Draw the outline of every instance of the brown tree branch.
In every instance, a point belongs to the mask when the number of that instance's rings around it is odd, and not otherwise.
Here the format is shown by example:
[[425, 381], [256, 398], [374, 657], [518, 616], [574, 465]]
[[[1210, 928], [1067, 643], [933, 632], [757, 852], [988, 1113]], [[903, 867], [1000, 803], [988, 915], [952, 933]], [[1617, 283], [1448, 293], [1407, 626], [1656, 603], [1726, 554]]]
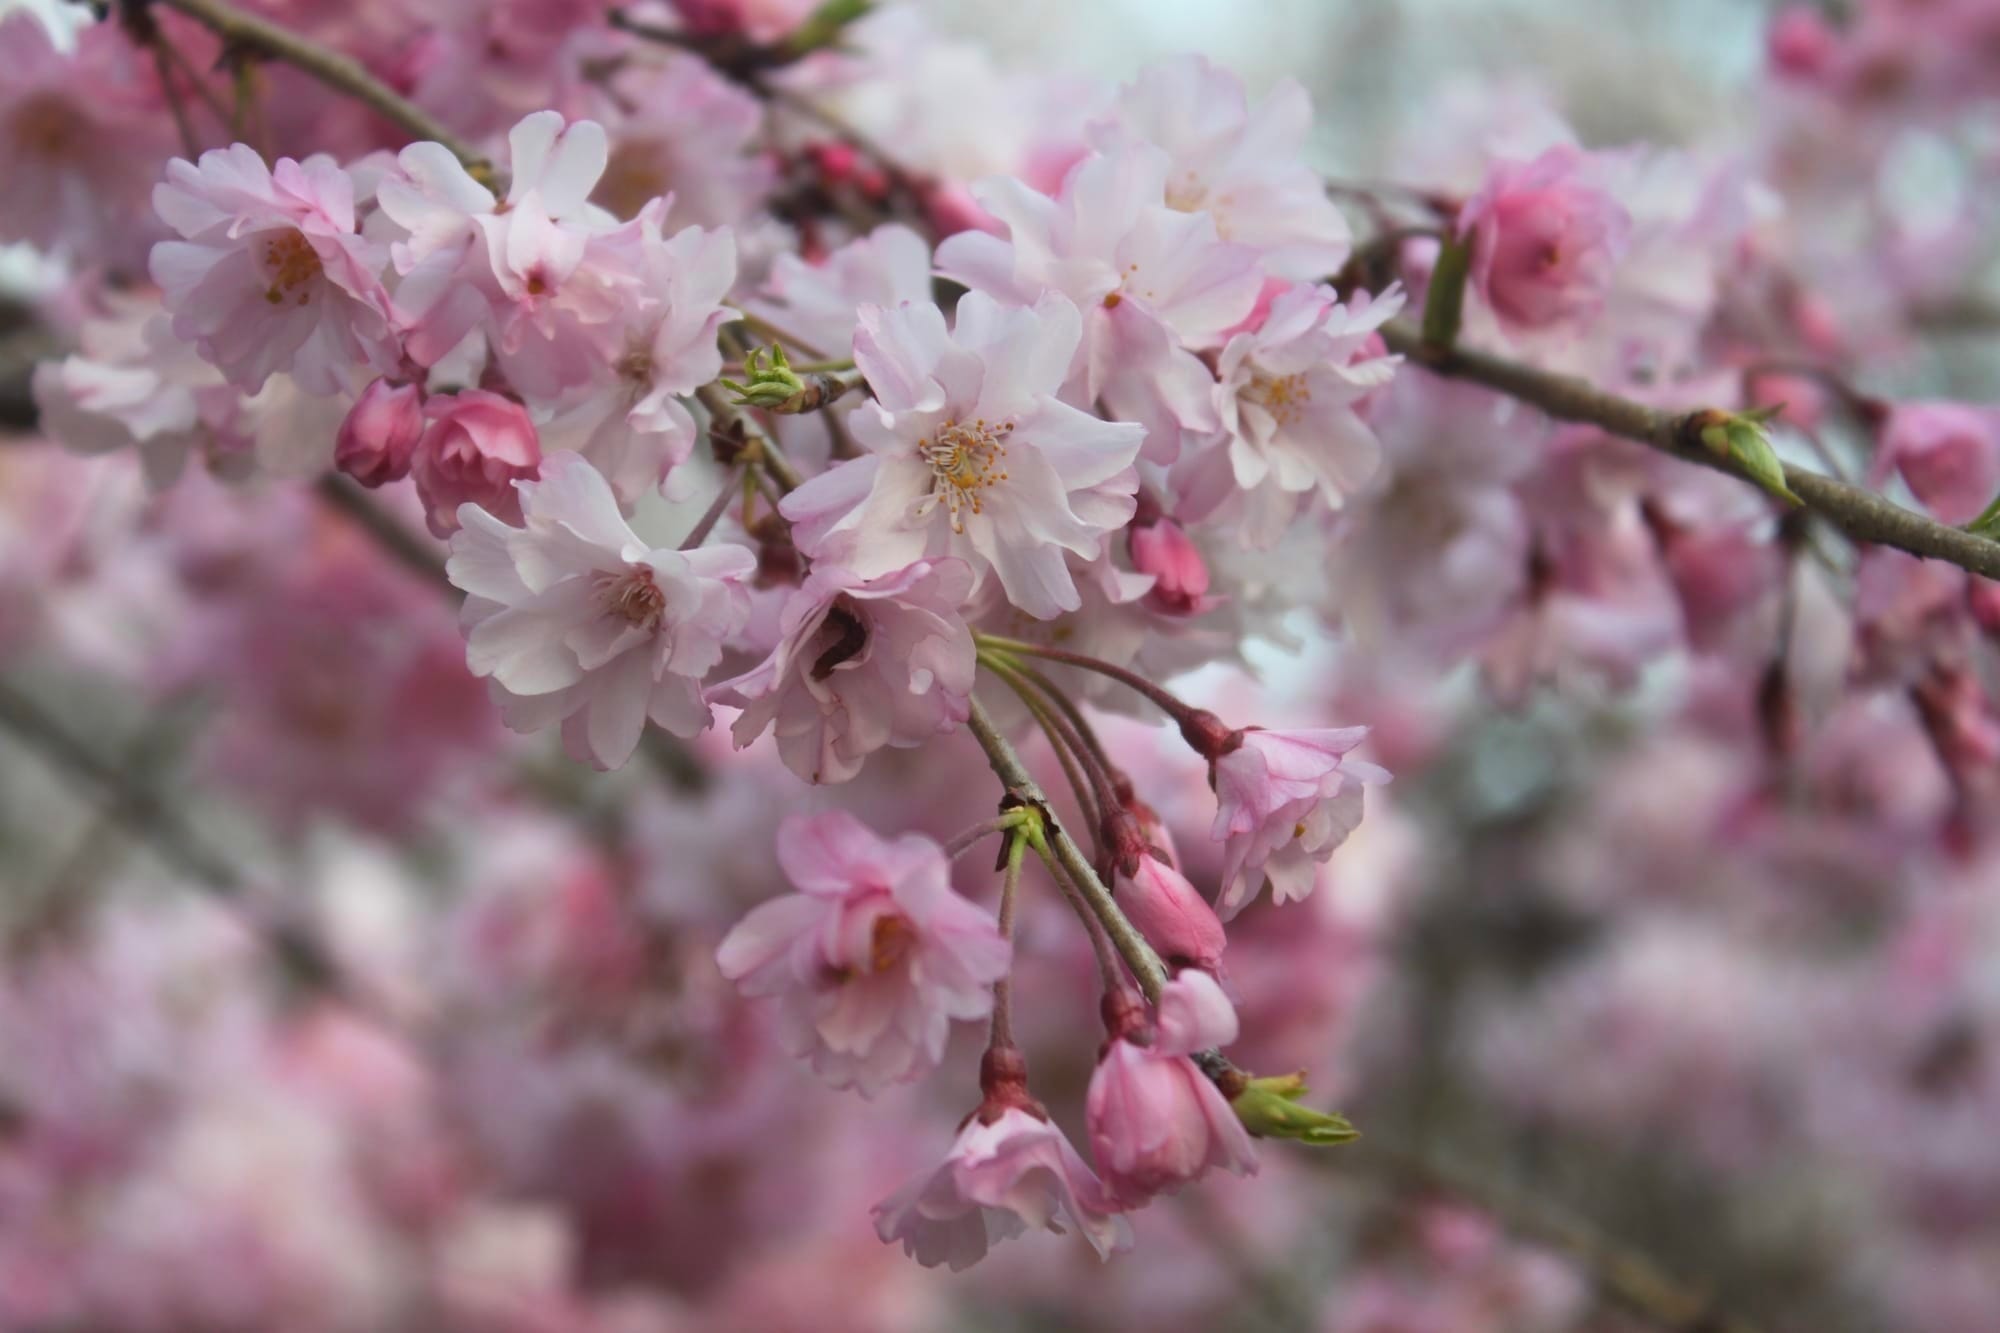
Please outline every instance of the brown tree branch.
[[495, 179], [491, 163], [466, 141], [453, 134], [446, 126], [386, 85], [355, 60], [220, 0], [155, 0], [203, 24], [228, 43], [252, 50], [296, 67], [325, 84], [351, 96], [410, 133], [413, 138], [441, 143], [473, 174], [489, 184]]
[[[1749, 480], [1745, 471], [1700, 443], [1700, 412], [1672, 413], [1608, 393], [1579, 378], [1542, 370], [1477, 351], [1426, 347], [1415, 328], [1392, 322], [1381, 329], [1387, 346], [1437, 375], [1477, 383], [1533, 406], [1556, 420], [1587, 424], [1678, 458]], [[1954, 528], [1900, 506], [1876, 494], [1795, 465], [1784, 464], [1785, 482], [1807, 508], [1857, 542], [1890, 546], [1919, 557], [1942, 560], [1986, 577], [2000, 579], [2000, 543]]]

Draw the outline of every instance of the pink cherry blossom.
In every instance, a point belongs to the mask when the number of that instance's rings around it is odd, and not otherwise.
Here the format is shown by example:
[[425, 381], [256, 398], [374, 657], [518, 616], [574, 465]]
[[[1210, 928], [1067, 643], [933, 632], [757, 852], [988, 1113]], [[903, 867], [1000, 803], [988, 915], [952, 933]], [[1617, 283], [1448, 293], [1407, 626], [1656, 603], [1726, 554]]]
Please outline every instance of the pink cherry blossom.
[[370, 383], [350, 409], [336, 437], [334, 465], [365, 486], [378, 487], [408, 474], [418, 443], [425, 431], [424, 397], [419, 386], [378, 379]]
[[1170, 156], [1165, 202], [1177, 211], [1210, 214], [1220, 238], [1261, 250], [1266, 270], [1298, 281], [1322, 278], [1339, 270], [1349, 255], [1351, 236], [1346, 220], [1328, 196], [1323, 179], [1307, 163], [1304, 151], [1313, 113], [1306, 89], [1290, 78], [1281, 80], [1255, 109], [1250, 108], [1240, 78], [1197, 54], [1152, 63], [1121, 91], [1112, 117], [1091, 127], [1094, 145], [1109, 151], [1133, 139], [1154, 144]]
[[1162, 517], [1151, 523], [1135, 522], [1127, 528], [1127, 550], [1135, 572], [1153, 577], [1153, 583], [1146, 595], [1147, 606], [1168, 615], [1198, 615], [1215, 604], [1207, 595], [1211, 577], [1200, 551], [1180, 524], [1170, 518]]
[[742, 223], [754, 217], [775, 181], [776, 167], [757, 134], [765, 119], [761, 102], [695, 56], [675, 53], [656, 63], [629, 62], [610, 79], [601, 117], [610, 132], [609, 159], [591, 197], [621, 220], [635, 218], [654, 198], [671, 198], [670, 216], [676, 223], [713, 227]]
[[873, 1208], [877, 1231], [885, 1242], [900, 1241], [907, 1253], [929, 1268], [943, 1263], [960, 1272], [983, 1259], [994, 1242], [1020, 1236], [1031, 1228], [1061, 1233], [1073, 1226], [1102, 1258], [1131, 1246], [1130, 1224], [1117, 1215], [1101, 1183], [1045, 1113], [1010, 1105], [990, 1115], [976, 1114], [965, 1123], [940, 1167], [916, 1178]]
[[1891, 470], [1898, 470], [1917, 498], [1943, 522], [1959, 526], [1972, 520], [2000, 495], [2000, 409], [1947, 402], [1900, 404], [1890, 413], [1884, 426], [1870, 477], [1879, 484]]
[[1472, 280], [1480, 295], [1511, 334], [1585, 322], [1602, 306], [1632, 223], [1626, 209], [1589, 179], [1587, 156], [1572, 147], [1558, 145], [1529, 162], [1503, 161], [1495, 164], [1481, 188], [1459, 214], [1459, 234], [1473, 245]]
[[1156, 1194], [1178, 1190], [1215, 1167], [1251, 1176], [1258, 1166], [1249, 1134], [1213, 1081], [1188, 1057], [1196, 1052], [1233, 1043], [1239, 1030], [1235, 1012], [1214, 978], [1201, 971], [1186, 971], [1162, 988], [1150, 1042], [1145, 1039], [1143, 1016], [1126, 1025], [1137, 1030], [1115, 1033], [1104, 1049], [1089, 1086], [1086, 1108], [1093, 1153], [1110, 1193], [1126, 1208], [1141, 1206]]
[[622, 309], [593, 333], [609, 349], [587, 384], [570, 395], [543, 431], [550, 448], [570, 448], [588, 458], [611, 482], [620, 499], [628, 503], [659, 487], [693, 450], [696, 426], [681, 398], [717, 378], [723, 366], [716, 333], [731, 314], [721, 303], [736, 279], [736, 251], [732, 232], [689, 227], [670, 238], [662, 237], [647, 214], [635, 226], [637, 257], [633, 265], [641, 286]]
[[142, 260], [146, 246], [160, 234], [145, 208], [150, 185], [176, 142], [152, 72], [115, 24], [96, 22], [79, 31], [74, 52], [60, 52], [34, 8], [14, 7], [0, 21], [0, 64], [9, 74], [0, 91], [0, 177], [8, 186], [0, 195], [0, 242], [24, 241], [50, 251], [63, 250], [95, 263], [110, 258], [122, 264]]
[[195, 344], [235, 385], [255, 393], [273, 373], [287, 372], [308, 392], [330, 394], [346, 386], [358, 367], [392, 370], [398, 356], [389, 323], [389, 299], [380, 277], [384, 257], [379, 247], [357, 233], [354, 182], [330, 157], [281, 158], [274, 169], [245, 144], [204, 152], [197, 165], [176, 158], [152, 196], [155, 210], [184, 239], [156, 244], [149, 263], [179, 337]]
[[606, 769], [629, 760], [648, 720], [680, 736], [695, 736], [712, 723], [700, 681], [720, 660], [725, 642], [742, 624], [749, 608], [741, 582], [755, 569], [755, 556], [743, 547], [722, 545], [685, 552], [651, 549], [626, 525], [607, 482], [583, 458], [561, 452], [543, 460], [539, 480], [515, 482], [523, 523], [515, 528], [477, 504], [462, 505], [447, 567], [452, 582], [468, 594], [464, 609], [469, 664], [476, 675], [492, 679], [509, 727], [526, 732], [561, 722], [565, 747], [572, 756]]
[[1127, 917], [1167, 963], [1195, 967], [1219, 975], [1222, 971], [1222, 955], [1228, 941], [1223, 926], [1213, 909], [1186, 878], [1166, 860], [1148, 853], [1141, 855], [1133, 872], [1120, 874], [1115, 887], [1117, 901]]
[[[1338, 509], [1369, 480], [1380, 460], [1380, 443], [1355, 410], [1357, 403], [1390, 380], [1398, 360], [1367, 348], [1369, 336], [1403, 308], [1402, 293], [1395, 288], [1376, 299], [1359, 296], [1351, 306], [1340, 303], [1330, 288], [1299, 285], [1276, 297], [1261, 328], [1233, 335], [1220, 354], [1213, 394], [1223, 434], [1217, 447], [1189, 455], [1179, 470], [1184, 495], [1203, 497], [1233, 513], [1245, 544], [1268, 546], [1283, 532], [1305, 495], [1314, 495], [1327, 509]], [[1226, 464], [1228, 481], [1212, 476]], [[1193, 517], [1209, 512], [1197, 502]]]
[[1009, 601], [1031, 616], [1047, 619], [1081, 604], [1064, 552], [1090, 560], [1134, 511], [1139, 427], [1091, 417], [1056, 398], [1081, 332], [1077, 310], [1060, 296], [1046, 296], [1031, 309], [1008, 308], [977, 291], [960, 300], [954, 330], [933, 304], [864, 309], [854, 352], [875, 398], [851, 419], [855, 438], [869, 453], [812, 478], [783, 502], [799, 548], [868, 579], [928, 558], [956, 556], [974, 568], [977, 586], [989, 573], [997, 578]]
[[952, 1020], [982, 1019], [992, 1008], [991, 984], [1007, 973], [1012, 950], [989, 915], [953, 891], [949, 864], [939, 844], [919, 834], [884, 840], [844, 811], [788, 818], [778, 832], [778, 856], [787, 878], [798, 891], [760, 904], [727, 934], [717, 952], [718, 965], [748, 996], [776, 998], [782, 1041], [836, 1087], [853, 1087], [866, 1096], [920, 1076], [940, 1060]]
[[975, 671], [974, 643], [960, 611], [972, 584], [970, 569], [962, 562], [945, 558], [865, 581], [836, 565], [818, 563], [786, 604], [780, 622], [781, 638], [769, 657], [746, 674], [716, 687], [717, 699], [744, 708], [732, 731], [738, 747], [744, 746], [774, 726], [780, 752], [792, 772], [808, 782], [844, 782], [856, 775], [865, 757], [883, 746], [914, 747], [954, 727], [965, 719]]
[[1224, 843], [1223, 891], [1217, 909], [1226, 922], [1256, 897], [1268, 879], [1276, 903], [1304, 898], [1314, 887], [1317, 864], [1325, 862], [1361, 821], [1363, 784], [1388, 781], [1388, 774], [1377, 766], [1346, 757], [1366, 737], [1366, 727], [1280, 731], [1252, 728], [1241, 732], [1241, 745], [1215, 759], [1212, 768], [1218, 806], [1211, 837]]
[[982, 181], [975, 192], [981, 204], [1008, 230], [1006, 240], [984, 232], [961, 232], [939, 245], [939, 271], [973, 289], [1027, 305], [1054, 291], [1068, 297], [1083, 314], [1083, 336], [1072, 368], [1072, 386], [1082, 401], [1103, 401], [1115, 416], [1147, 427], [1146, 458], [1169, 463], [1179, 454], [1182, 430], [1211, 430], [1216, 424], [1209, 391], [1214, 378], [1194, 353], [1220, 344], [1224, 333], [1251, 312], [1263, 282], [1253, 248], [1221, 242], [1210, 215], [1175, 211], [1165, 199], [1171, 160], [1149, 144], [1135, 144], [1110, 154], [1092, 154], [1071, 169], [1054, 199], [1013, 178]]
[[834, 358], [850, 350], [862, 306], [889, 306], [929, 300], [931, 289], [931, 249], [921, 236], [903, 225], [887, 223], [831, 252], [814, 264], [789, 253], [776, 256], [760, 297], [747, 307], [803, 341], [818, 354]]
[[524, 407], [510, 399], [484, 390], [469, 389], [453, 394], [432, 396], [422, 406], [428, 421], [411, 468], [432, 534], [446, 538], [460, 527], [460, 505], [477, 504], [502, 521], [518, 520], [522, 509], [513, 483], [534, 477], [543, 459], [539, 436]]

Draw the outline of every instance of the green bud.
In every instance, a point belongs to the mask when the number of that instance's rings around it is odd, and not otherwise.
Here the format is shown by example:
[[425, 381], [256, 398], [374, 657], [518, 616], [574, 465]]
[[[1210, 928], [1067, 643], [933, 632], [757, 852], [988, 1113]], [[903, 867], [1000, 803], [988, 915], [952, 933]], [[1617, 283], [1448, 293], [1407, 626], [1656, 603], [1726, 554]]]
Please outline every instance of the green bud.
[[843, 35], [847, 26], [865, 16], [873, 8], [873, 0], [826, 0], [795, 29], [783, 44], [787, 54], [795, 58], [835, 45]]
[[1773, 449], [1765, 423], [1782, 410], [1782, 404], [1732, 413], [1713, 411], [1703, 414], [1700, 427], [1700, 440], [1710, 450], [1735, 462], [1749, 477], [1769, 492], [1794, 504], [1803, 503], [1787, 486], [1783, 466]]
[[751, 351], [745, 360], [745, 382], [722, 379], [723, 386], [736, 394], [735, 405], [768, 408], [779, 407], [804, 390], [806, 384], [791, 368], [781, 345], [774, 344], [769, 347]]
[[1980, 514], [1965, 526], [1965, 530], [1972, 534], [2000, 541], [2000, 497], [1996, 497]]
[[1247, 1131], [1259, 1137], [1292, 1139], [1314, 1145], [1331, 1145], [1358, 1139], [1360, 1133], [1342, 1114], [1319, 1111], [1299, 1103], [1308, 1089], [1303, 1074], [1250, 1078], [1230, 1102]]

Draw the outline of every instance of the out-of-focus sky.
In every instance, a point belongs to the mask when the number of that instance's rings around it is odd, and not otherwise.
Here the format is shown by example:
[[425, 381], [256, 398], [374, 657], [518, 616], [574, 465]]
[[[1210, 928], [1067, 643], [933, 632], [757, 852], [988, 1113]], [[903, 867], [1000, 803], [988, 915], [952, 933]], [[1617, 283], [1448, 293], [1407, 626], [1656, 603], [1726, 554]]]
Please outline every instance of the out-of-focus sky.
[[1319, 146], [1331, 166], [1376, 173], [1391, 167], [1384, 126], [1404, 122], [1443, 83], [1468, 76], [1534, 78], [1552, 88], [1587, 140], [1602, 145], [1640, 137], [1685, 142], [1732, 120], [1732, 95], [1756, 75], [1770, 6], [1755, 0], [1284, 0], [921, 0], [937, 23], [987, 44], [1004, 63], [1122, 80], [1152, 58], [1194, 50], [1232, 68], [1257, 92], [1287, 74], [1307, 84], [1319, 113]]

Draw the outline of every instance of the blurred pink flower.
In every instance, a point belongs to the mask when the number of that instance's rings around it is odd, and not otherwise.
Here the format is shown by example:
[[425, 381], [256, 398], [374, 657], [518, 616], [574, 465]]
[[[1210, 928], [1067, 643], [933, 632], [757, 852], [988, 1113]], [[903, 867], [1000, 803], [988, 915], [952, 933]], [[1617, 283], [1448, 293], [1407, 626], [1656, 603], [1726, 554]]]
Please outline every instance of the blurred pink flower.
[[1623, 206], [1588, 179], [1586, 155], [1567, 145], [1551, 148], [1530, 162], [1504, 161], [1495, 164], [1482, 187], [1459, 213], [1459, 235], [1472, 243], [1472, 282], [1508, 332], [1516, 333], [1585, 322], [1601, 308], [1610, 287], [1614, 266], [1630, 232], [1631, 220]]
[[1973, 520], [2000, 495], [2000, 409], [1949, 402], [1898, 403], [1881, 429], [1880, 440], [1869, 477], [1878, 486], [1892, 470], [1899, 471], [1913, 493], [1942, 522], [1958, 526]]
[[349, 410], [337, 433], [334, 460], [335, 466], [365, 486], [377, 487], [408, 475], [418, 443], [425, 431], [424, 395], [419, 385], [394, 383], [380, 377], [369, 384]]

